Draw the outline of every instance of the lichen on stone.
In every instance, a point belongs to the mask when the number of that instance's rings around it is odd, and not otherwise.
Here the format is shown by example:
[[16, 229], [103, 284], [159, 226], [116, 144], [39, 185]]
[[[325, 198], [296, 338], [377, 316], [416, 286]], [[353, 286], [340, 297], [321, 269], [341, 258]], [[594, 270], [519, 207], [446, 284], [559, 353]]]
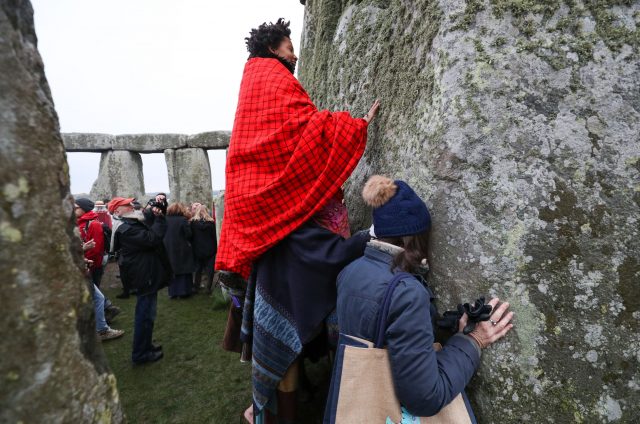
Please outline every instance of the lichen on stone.
[[7, 242], [12, 243], [17, 243], [21, 242], [23, 237], [21, 231], [17, 228], [13, 227], [11, 223], [7, 222], [0, 222], [0, 239]]
[[354, 229], [366, 228], [371, 214], [358, 197], [368, 175], [379, 173], [406, 180], [426, 201], [432, 213], [430, 286], [444, 309], [486, 293], [510, 302], [516, 314], [515, 330], [483, 356], [483, 364], [468, 391], [480, 422], [533, 422], [542, 415], [555, 422], [606, 422], [617, 417], [616, 401], [620, 408], [620, 422], [638, 422], [638, 391], [628, 391], [640, 378], [636, 365], [640, 354], [639, 343], [640, 306], [636, 295], [639, 272], [640, 143], [640, 81], [637, 30], [640, 24], [637, 1], [512, 0], [390, 1], [383, 6], [377, 1], [307, 1], [300, 79], [320, 107], [351, 110], [358, 117], [376, 97], [382, 100], [381, 112], [369, 129], [367, 151], [345, 189]]
[[18, 179], [17, 183], [7, 183], [4, 185], [3, 192], [4, 198], [9, 202], [14, 202], [20, 197], [29, 193], [29, 186], [28, 182], [25, 177], [21, 176]]

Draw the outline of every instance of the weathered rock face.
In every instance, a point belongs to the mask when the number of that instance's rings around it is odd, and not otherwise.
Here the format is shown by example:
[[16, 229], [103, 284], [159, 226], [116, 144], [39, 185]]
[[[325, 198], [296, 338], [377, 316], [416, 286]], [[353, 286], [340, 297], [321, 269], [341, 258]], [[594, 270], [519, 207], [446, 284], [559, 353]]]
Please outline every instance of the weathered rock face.
[[212, 132], [207, 132], [190, 135], [187, 138], [187, 147], [197, 147], [207, 149], [228, 149], [230, 138], [230, 131], [210, 131]]
[[230, 131], [212, 131], [192, 135], [180, 134], [129, 134], [115, 135], [96, 133], [62, 133], [65, 149], [69, 152], [101, 152], [113, 150], [124, 150], [142, 153], [161, 153], [168, 149], [177, 149], [187, 147], [196, 147], [208, 149], [225, 149], [229, 146]]
[[[164, 152], [167, 163], [172, 194], [172, 199], [207, 199], [207, 204], [211, 205], [211, 192], [210, 171], [208, 157], [205, 149], [226, 149], [229, 145], [230, 131], [212, 131], [192, 135], [178, 134], [144, 134], [116, 135], [93, 133], [64, 133], [63, 138], [65, 150], [71, 152], [102, 152], [99, 175], [91, 190], [91, 197], [95, 199], [109, 198], [115, 196], [133, 196], [141, 198], [144, 194], [144, 181], [142, 163], [140, 153]], [[192, 174], [192, 169], [179, 167], [194, 164], [196, 174]], [[209, 181], [198, 181], [197, 178], [205, 178], [208, 174]], [[181, 181], [185, 183], [183, 188]]]
[[0, 379], [0, 422], [53, 423], [123, 422], [114, 376], [109, 370], [100, 343], [96, 338], [91, 296], [81, 270], [83, 266], [79, 238], [74, 233], [73, 202], [69, 193], [69, 175], [57, 118], [39, 54], [33, 23], [33, 11], [29, 1], [2, 1], [0, 6], [0, 179], [2, 186], [0, 193], [0, 280], [2, 284], [0, 327]]
[[144, 184], [143, 166], [141, 157], [139, 153], [127, 151], [109, 151], [101, 153], [101, 157], [98, 177], [92, 187], [90, 194], [92, 199], [101, 199], [112, 198], [116, 196], [143, 198], [145, 193]]
[[215, 210], [216, 228], [217, 240], [219, 243], [221, 232], [221, 230], [224, 213], [224, 198], [225, 194], [223, 192], [216, 196], [213, 200]]
[[355, 227], [367, 225], [369, 213], [358, 198], [365, 177], [378, 172], [406, 180], [426, 199], [433, 216], [431, 281], [443, 309], [486, 293], [508, 299], [517, 315], [514, 329], [507, 339], [488, 350], [470, 392], [480, 422], [640, 422], [640, 303], [638, 293], [640, 286], [640, 1], [529, 1], [467, 0], [416, 1], [392, 0], [357, 1], [307, 0], [302, 45], [300, 80], [320, 107], [351, 110], [363, 115], [376, 97], [382, 99], [381, 113], [369, 130], [368, 148], [347, 189]]
[[165, 150], [165, 156], [169, 176], [170, 196], [170, 202], [182, 202], [186, 203], [199, 202], [207, 205], [211, 205], [213, 200], [212, 195], [211, 174], [208, 156], [206, 150], [199, 148], [186, 148], [175, 150], [171, 149]]
[[116, 136], [108, 134], [98, 133], [64, 133], [62, 136], [65, 150], [69, 152], [100, 152], [112, 150], [114, 144], [116, 139]]
[[126, 134], [116, 136], [113, 145], [113, 150], [127, 150], [146, 153], [161, 152], [167, 149], [176, 149], [186, 147], [187, 136], [182, 134]]

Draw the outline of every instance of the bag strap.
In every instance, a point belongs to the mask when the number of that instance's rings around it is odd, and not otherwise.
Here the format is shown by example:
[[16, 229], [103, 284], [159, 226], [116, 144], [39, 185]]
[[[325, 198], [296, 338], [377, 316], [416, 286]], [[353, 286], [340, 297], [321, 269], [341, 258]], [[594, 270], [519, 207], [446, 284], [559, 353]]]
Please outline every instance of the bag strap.
[[377, 332], [374, 341], [374, 348], [382, 348], [384, 344], [384, 336], [386, 329], [389, 310], [393, 292], [400, 281], [405, 278], [414, 278], [413, 275], [406, 272], [401, 272], [394, 275], [393, 279], [388, 284], [381, 305], [377, 320], [377, 324], [376, 326]]
[[95, 220], [90, 220], [85, 223], [84, 234], [83, 242], [86, 242], [86, 239], [88, 235], [88, 231], [90, 224]]

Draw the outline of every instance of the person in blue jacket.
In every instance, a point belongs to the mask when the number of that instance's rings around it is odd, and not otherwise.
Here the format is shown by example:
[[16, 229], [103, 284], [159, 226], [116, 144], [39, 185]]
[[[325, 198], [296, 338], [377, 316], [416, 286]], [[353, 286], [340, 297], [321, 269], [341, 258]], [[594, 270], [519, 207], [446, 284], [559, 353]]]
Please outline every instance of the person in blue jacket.
[[[364, 201], [373, 207], [372, 239], [366, 247], [364, 256], [354, 261], [341, 271], [337, 280], [337, 311], [340, 333], [372, 341], [376, 330], [376, 320], [387, 285], [398, 272], [406, 272], [416, 276], [401, 279], [392, 295], [384, 341], [388, 351], [396, 395], [407, 416], [426, 417], [435, 415], [462, 392], [471, 422], [476, 422], [464, 390], [479, 365], [481, 350], [503, 337], [512, 329], [513, 312], [508, 311], [509, 304], [505, 302], [498, 306], [499, 299], [495, 298], [489, 302], [494, 309], [490, 321], [481, 321], [469, 335], [464, 335], [462, 331], [467, 322], [466, 314], [461, 318], [458, 332], [450, 338], [438, 353], [434, 348], [435, 321], [439, 316], [435, 307], [433, 294], [422, 276], [426, 273], [427, 243], [431, 220], [427, 206], [405, 182], [381, 176], [372, 176], [363, 189]], [[331, 407], [331, 394], [325, 417], [325, 423]]]

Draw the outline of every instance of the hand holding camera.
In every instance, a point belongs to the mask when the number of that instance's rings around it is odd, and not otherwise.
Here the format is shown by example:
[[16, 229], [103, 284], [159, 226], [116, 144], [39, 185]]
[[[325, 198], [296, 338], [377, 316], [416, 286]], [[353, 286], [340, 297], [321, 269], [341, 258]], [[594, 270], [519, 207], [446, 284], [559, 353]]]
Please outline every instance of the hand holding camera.
[[167, 200], [163, 198], [159, 200], [157, 196], [155, 199], [151, 199], [147, 204], [147, 209], [151, 209], [151, 210], [156, 216], [161, 215], [166, 215], [167, 208], [168, 206], [166, 201]]

